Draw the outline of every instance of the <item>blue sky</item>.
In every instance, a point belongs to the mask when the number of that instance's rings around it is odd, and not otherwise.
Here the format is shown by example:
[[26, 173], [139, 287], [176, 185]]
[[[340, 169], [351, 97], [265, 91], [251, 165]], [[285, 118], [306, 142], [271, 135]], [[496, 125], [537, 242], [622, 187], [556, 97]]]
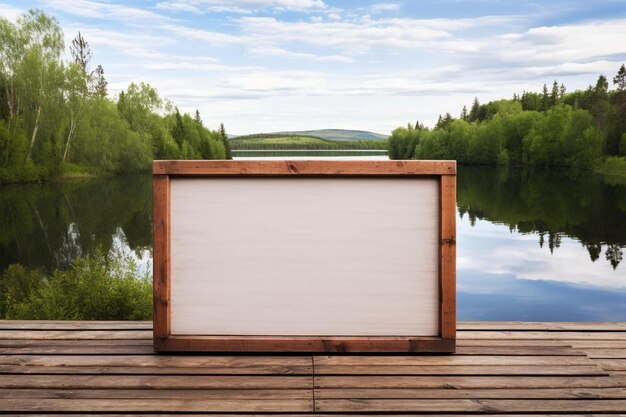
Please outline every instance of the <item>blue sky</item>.
[[93, 50], [93, 66], [103, 64], [112, 96], [132, 82], [146, 81], [186, 112], [200, 111], [205, 123], [215, 127], [223, 120], [229, 132], [236, 134], [298, 129], [347, 128], [389, 133], [394, 127], [418, 120], [432, 126], [439, 114], [448, 111], [456, 115], [477, 96], [481, 102], [506, 97], [527, 90], [539, 91], [544, 83], [562, 82], [571, 90], [587, 87], [602, 72], [611, 78], [626, 59], [626, 0], [599, 1], [541, 1], [453, 0], [431, 1], [263, 0], [163, 0], [159, 1], [49, 0], [17, 1], [0, 0], [0, 16], [12, 19], [22, 11], [36, 7], [56, 16], [64, 29], [67, 45], [80, 30]]

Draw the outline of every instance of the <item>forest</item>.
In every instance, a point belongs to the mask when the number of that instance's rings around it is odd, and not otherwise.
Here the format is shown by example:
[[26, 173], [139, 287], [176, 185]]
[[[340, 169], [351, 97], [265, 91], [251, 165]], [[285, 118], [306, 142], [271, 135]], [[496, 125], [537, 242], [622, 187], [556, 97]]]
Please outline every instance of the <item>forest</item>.
[[223, 123], [216, 131], [205, 127], [197, 110], [193, 116], [180, 113], [173, 103], [160, 97], [155, 89], [146, 83], [131, 84], [113, 100], [109, 95], [104, 69], [100, 64], [93, 68], [92, 55], [88, 41], [78, 32], [69, 46], [69, 60], [63, 59], [66, 48], [63, 33], [57, 20], [39, 10], [32, 10], [20, 16], [15, 23], [0, 17], [0, 183], [41, 181], [53, 178], [127, 173], [148, 170], [153, 159], [230, 159], [230, 151]]
[[612, 79], [612, 89], [607, 77], [601, 74], [594, 85], [590, 85], [587, 89], [567, 92], [566, 87], [555, 80], [550, 91], [545, 83], [541, 92], [526, 92], [515, 94], [512, 99], [504, 99], [481, 104], [476, 97], [469, 110], [465, 105], [457, 118], [448, 113], [440, 117], [432, 130], [419, 122], [395, 129], [389, 140], [389, 154], [391, 159], [452, 159], [461, 163], [481, 165], [548, 166], [572, 167], [626, 175], [626, 69], [623, 64]]

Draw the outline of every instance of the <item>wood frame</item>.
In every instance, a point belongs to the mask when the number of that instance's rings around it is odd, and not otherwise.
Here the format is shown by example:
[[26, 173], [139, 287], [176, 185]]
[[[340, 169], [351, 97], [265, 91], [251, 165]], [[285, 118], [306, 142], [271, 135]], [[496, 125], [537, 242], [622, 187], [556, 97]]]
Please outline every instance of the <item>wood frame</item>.
[[[454, 352], [456, 336], [456, 161], [237, 161], [196, 160], [192, 161], [153, 161], [153, 246], [154, 344], [155, 351], [260, 352]], [[439, 336], [332, 336], [180, 336], [171, 334], [170, 311], [170, 178], [181, 176], [228, 176], [298, 176], [321, 177], [345, 176], [402, 177], [410, 176], [439, 178], [440, 237], [439, 256]]]

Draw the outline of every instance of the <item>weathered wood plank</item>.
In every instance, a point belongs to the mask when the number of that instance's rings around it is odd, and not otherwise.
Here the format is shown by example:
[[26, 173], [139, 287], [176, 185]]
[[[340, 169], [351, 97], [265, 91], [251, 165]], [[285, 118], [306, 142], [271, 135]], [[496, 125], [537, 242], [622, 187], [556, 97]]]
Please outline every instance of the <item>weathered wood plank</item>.
[[558, 400], [544, 399], [540, 401], [534, 400], [523, 400], [461, 399], [453, 401], [446, 399], [430, 399], [408, 400], [396, 399], [320, 400], [316, 399], [315, 404], [316, 411], [323, 412], [430, 412], [438, 411], [445, 412], [477, 412], [481, 413], [508, 412], [574, 412], [578, 413], [585, 412], [623, 412], [626, 408], [626, 400]]
[[97, 355], [104, 354], [109, 355], [113, 354], [126, 355], [144, 355], [153, 353], [154, 349], [151, 343], [149, 346], [137, 345], [100, 346], [74, 346], [70, 345], [42, 346], [5, 347], [0, 347], [0, 355], [74, 355], [78, 354], [83, 355]]
[[[468, 346], [497, 346], [520, 347], [532, 347], [530, 346], [544, 347], [547, 349], [554, 347], [564, 347], [571, 348], [573, 343], [577, 341], [559, 340], [534, 340], [522, 339], [516, 340], [498, 339], [500, 340], [492, 339], [457, 339], [457, 347]], [[597, 340], [592, 342], [598, 342]]]
[[44, 389], [155, 389], [186, 389], [190, 390], [201, 389], [310, 389], [314, 386], [312, 376], [283, 376], [279, 375], [267, 376], [259, 376], [249, 375], [243, 376], [225, 375], [217, 376], [189, 375], [105, 375], [99, 374], [97, 375], [0, 375], [0, 388], [14, 388], [27, 389], [31, 388]]
[[564, 342], [570, 345], [575, 349], [599, 348], [616, 349], [626, 349], [626, 341], [602, 340], [573, 340]]
[[522, 389], [315, 389], [315, 399], [427, 399], [431, 398], [462, 399], [626, 399], [626, 388], [581, 388], [573, 389], [551, 388], [531, 389], [526, 388]]
[[0, 372], [5, 373], [15, 372], [20, 373], [65, 372], [88, 373], [140, 373], [223, 374], [311, 374], [312, 366], [310, 357], [266, 356], [165, 356], [161, 355], [141, 356], [99, 355], [95, 356], [75, 355], [47, 355], [43, 356], [23, 355], [1, 355], [0, 360]]
[[[582, 414], [550, 414], [542, 413], [524, 414], [517, 413], [513, 414], [488, 414], [492, 417], [580, 417]], [[297, 414], [281, 413], [280, 417], [311, 417], [315, 416], [326, 417], [354, 417], [356, 414], [350, 414], [334, 413], [330, 414], [317, 412], [319, 413], [301, 413]], [[419, 414], [403, 413], [402, 416], [429, 417], [459, 417], [459, 414], [443, 414], [439, 413], [433, 414], [420, 412]], [[108, 417], [136, 417], [138, 414], [122, 414], [100, 413], [96, 414], [83, 412], [80, 416], [101, 416], [105, 415]], [[182, 414], [173, 414], [161, 413], [157, 414], [141, 413], [141, 416], [148, 417], [180, 417]], [[234, 414], [212, 413], [210, 414], [215, 417], [241, 417], [243, 414]], [[45, 417], [58, 416], [59, 414], [28, 413], [28, 417]], [[607, 417], [605, 413], [599, 414], [589, 413], [585, 413], [584, 417]], [[206, 416], [206, 414], [185, 413], [185, 417], [193, 417]], [[247, 415], [257, 417], [263, 417], [269, 414], [256, 414], [252, 413]], [[368, 415], [390, 415], [386, 413], [380, 414], [374, 414], [368, 413]], [[610, 414], [614, 416], [623, 416], [624, 414]], [[466, 413], [463, 415], [475, 415]], [[12, 414], [4, 414], [9, 416]]]
[[626, 349], [602, 349], [590, 348], [583, 351], [589, 358], [594, 359], [626, 359]]
[[493, 340], [501, 339], [516, 340], [562, 340], [566, 341], [575, 340], [626, 340], [626, 332], [578, 332], [566, 331], [560, 332], [538, 331], [465, 331], [458, 333], [458, 339], [470, 339]]
[[571, 331], [582, 331], [586, 332], [601, 331], [622, 331], [626, 332], [626, 322], [522, 322], [500, 321], [484, 321], [480, 322], [472, 321], [463, 321], [458, 323], [457, 330], [463, 332], [472, 330], [491, 331], [495, 330], [500, 331]]
[[[441, 365], [477, 365], [494, 366], [498, 365], [507, 366], [536, 366], [540, 365], [561, 366], [593, 366], [595, 362], [584, 356], [510, 356], [504, 355], [496, 356], [458, 355], [445, 356], [441, 355], [417, 356], [314, 356], [315, 367], [328, 366], [416, 366]], [[0, 364], [3, 361], [0, 356]]]
[[626, 359], [596, 359], [592, 361], [596, 363], [603, 369], [609, 371], [626, 371]]
[[152, 340], [152, 331], [145, 330], [124, 330], [120, 331], [102, 330], [82, 330], [78, 331], [70, 330], [0, 330], [0, 340], [38, 339], [39, 340], [79, 340], [83, 339], [100, 340], [115, 340], [138, 339], [147, 339]]
[[62, 321], [44, 320], [40, 321], [18, 320], [0, 320], [0, 330], [107, 330], [111, 331], [130, 330], [152, 330], [152, 321]]
[[466, 365], [450, 366], [427, 365], [421, 366], [390, 366], [368, 365], [330, 366], [317, 366], [316, 364], [315, 369], [316, 375], [582, 375], [607, 375], [607, 372], [596, 366], [488, 366], [464, 366]]
[[361, 389], [513, 389], [524, 388], [531, 389], [554, 388], [617, 388], [626, 386], [626, 379], [622, 380], [606, 376], [593, 377], [573, 376], [478, 376], [439, 376], [435, 378], [428, 376], [315, 376], [315, 388], [322, 389], [346, 389], [350, 388]]
[[495, 355], [526, 356], [586, 356], [586, 352], [579, 350], [575, 350], [568, 346], [561, 347], [555, 346], [523, 346], [519, 347], [511, 346], [490, 346], [481, 345], [477, 346], [457, 346], [456, 351], [457, 354], [466, 355], [486, 355], [490, 356]]
[[257, 366], [280, 366], [299, 367], [308, 372], [311, 372], [311, 359], [307, 356], [200, 356], [150, 355], [136, 356], [102, 355], [95, 356], [75, 355], [67, 356], [59, 355], [32, 356], [28, 355], [0, 355], [0, 365], [22, 365], [27, 366], [31, 365], [54, 366], [112, 366], [181, 367], [232, 367], [230, 368]]
[[163, 400], [176, 399], [186, 399], [263, 400], [290, 399], [301, 399], [310, 400], [313, 396], [312, 389], [239, 389], [221, 390], [191, 389], [110, 389], [0, 389], [0, 399], [78, 399], [159, 399]]
[[232, 400], [222, 399], [169, 399], [165, 400], [155, 399], [117, 399], [113, 401], [105, 399], [39, 399], [35, 401], [27, 399], [4, 399], [0, 403], [0, 412], [28, 412], [32, 411], [47, 412], [71, 412], [75, 413], [88, 412], [193, 412], [312, 412], [313, 400], [301, 399], [290, 399], [246, 400], [236, 399]]

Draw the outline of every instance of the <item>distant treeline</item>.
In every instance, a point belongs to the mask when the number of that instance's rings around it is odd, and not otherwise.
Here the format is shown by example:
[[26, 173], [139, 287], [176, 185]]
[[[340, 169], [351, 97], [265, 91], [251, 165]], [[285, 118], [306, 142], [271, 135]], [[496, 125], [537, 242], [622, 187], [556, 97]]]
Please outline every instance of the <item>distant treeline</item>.
[[313, 136], [286, 134], [256, 134], [252, 135], [239, 136], [229, 140], [232, 150], [365, 150], [386, 149], [388, 145], [386, 140], [329, 140]]
[[79, 32], [69, 47], [71, 59], [65, 62], [62, 58], [65, 51], [64, 36], [57, 20], [38, 10], [32, 10], [18, 17], [16, 23], [0, 17], [0, 182], [38, 181], [74, 173], [119, 173], [134, 172], [149, 169], [152, 159], [219, 159], [230, 158], [226, 134], [222, 125], [218, 131], [204, 127], [197, 110], [194, 117], [179, 112], [173, 104], [160, 98], [154, 88], [147, 84], [131, 84], [115, 101], [108, 98], [107, 83], [101, 64], [91, 69], [92, 54], [88, 43]]
[[389, 141], [390, 158], [395, 159], [452, 159], [468, 164], [560, 166], [605, 169], [626, 173], [626, 82], [626, 69], [623, 64], [612, 79], [613, 89], [609, 89], [609, 81], [605, 75], [600, 75], [595, 84], [582, 91], [566, 92], [566, 87], [555, 80], [550, 91], [545, 84], [541, 92], [524, 92], [520, 95], [515, 94], [512, 99], [505, 99], [481, 104], [476, 97], [469, 111], [464, 106], [458, 118], [452, 117], [449, 113], [440, 117], [433, 130], [426, 128], [419, 122], [394, 130]]

